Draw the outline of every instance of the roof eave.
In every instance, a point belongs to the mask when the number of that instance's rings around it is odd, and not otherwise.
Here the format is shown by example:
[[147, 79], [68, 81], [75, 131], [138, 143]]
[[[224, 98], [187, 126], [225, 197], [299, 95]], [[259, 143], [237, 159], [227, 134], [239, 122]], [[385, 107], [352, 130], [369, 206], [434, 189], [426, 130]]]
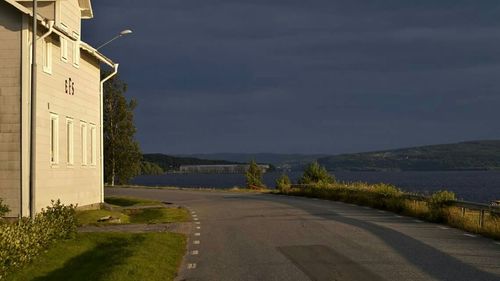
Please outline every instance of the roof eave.
[[93, 14], [92, 5], [90, 0], [81, 0], [77, 1], [79, 2], [81, 13], [81, 18], [84, 19], [91, 19], [93, 18]]
[[86, 43], [82, 41], [80, 43], [80, 47], [87, 52], [97, 58], [97, 59], [111, 67], [115, 67], [116, 63], [101, 53], [96, 49], [87, 43]]

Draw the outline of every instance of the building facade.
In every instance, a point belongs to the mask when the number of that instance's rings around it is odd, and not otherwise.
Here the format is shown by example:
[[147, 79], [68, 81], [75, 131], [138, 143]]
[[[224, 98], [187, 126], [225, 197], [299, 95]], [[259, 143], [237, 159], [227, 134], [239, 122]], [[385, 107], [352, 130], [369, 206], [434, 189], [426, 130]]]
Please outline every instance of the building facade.
[[[101, 125], [102, 121], [102, 87], [100, 71], [101, 65], [107, 65], [115, 69], [116, 74], [117, 65], [86, 43], [81, 41], [81, 20], [93, 18], [90, 0], [38, 0], [37, 64], [35, 101], [31, 101], [31, 79], [32, 1], [0, 0], [0, 196], [11, 210], [9, 217], [29, 216], [32, 211], [37, 212], [49, 205], [51, 201], [59, 199], [65, 204], [76, 204], [83, 206], [99, 203], [103, 201]], [[32, 140], [34, 144], [33, 155], [30, 150]], [[30, 185], [30, 176], [34, 179]], [[35, 118], [30, 118], [33, 111]]]

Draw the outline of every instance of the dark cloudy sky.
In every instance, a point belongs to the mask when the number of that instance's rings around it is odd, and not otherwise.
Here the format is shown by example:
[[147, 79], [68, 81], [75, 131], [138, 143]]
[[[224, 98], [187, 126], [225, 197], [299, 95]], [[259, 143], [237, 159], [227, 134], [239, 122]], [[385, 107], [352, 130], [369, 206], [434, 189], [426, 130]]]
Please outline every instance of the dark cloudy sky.
[[144, 152], [186, 153], [235, 152], [264, 152], [341, 153], [481, 139], [500, 139], [500, 0], [421, 0], [417, 1], [385, 0], [157, 0], [142, 1], [123, 0], [119, 1], [93, 1], [95, 18], [84, 23], [83, 39], [96, 46], [126, 28], [133, 29], [134, 34], [120, 39], [101, 50], [120, 64], [120, 75], [129, 85], [127, 96], [136, 98], [139, 103], [136, 113], [137, 137]]

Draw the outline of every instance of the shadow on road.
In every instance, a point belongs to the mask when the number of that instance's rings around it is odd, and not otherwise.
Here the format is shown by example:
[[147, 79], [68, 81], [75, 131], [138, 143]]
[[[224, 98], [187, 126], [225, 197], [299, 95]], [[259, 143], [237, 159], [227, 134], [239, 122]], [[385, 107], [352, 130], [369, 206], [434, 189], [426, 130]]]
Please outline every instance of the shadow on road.
[[451, 280], [455, 281], [459, 280], [468, 281], [474, 280], [489, 281], [496, 281], [500, 280], [500, 276], [487, 272], [481, 270], [463, 262], [441, 251], [411, 237], [395, 230], [366, 221], [347, 217], [332, 211], [329, 213], [325, 213], [322, 206], [318, 206], [315, 201], [305, 199], [292, 202], [281, 197], [270, 195], [255, 195], [253, 196], [247, 196], [247, 200], [258, 200], [271, 201], [277, 203], [287, 204], [295, 208], [299, 208], [310, 214], [324, 219], [331, 220], [350, 225], [367, 231], [376, 236], [408, 261], [430, 276], [439, 280]]

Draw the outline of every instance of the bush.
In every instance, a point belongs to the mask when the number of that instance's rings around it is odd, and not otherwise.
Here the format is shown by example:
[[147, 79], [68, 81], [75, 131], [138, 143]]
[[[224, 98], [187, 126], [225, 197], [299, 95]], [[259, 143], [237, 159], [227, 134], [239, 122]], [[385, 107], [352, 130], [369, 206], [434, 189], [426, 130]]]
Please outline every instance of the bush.
[[9, 211], [10, 213], [10, 210], [8, 206], [4, 204], [2, 199], [0, 197], [0, 218], [4, 217]]
[[434, 193], [433, 193], [431, 197], [428, 199], [428, 203], [431, 208], [441, 208], [446, 206], [450, 204], [451, 202], [456, 201], [456, 197], [455, 193], [448, 191], [438, 191]]
[[0, 279], [4, 278], [7, 273], [11, 270], [19, 267], [29, 262], [52, 243], [57, 240], [71, 238], [76, 232], [76, 228], [75, 205], [65, 206], [58, 200], [44, 210], [33, 218], [21, 218], [17, 223], [0, 225]]
[[453, 192], [447, 191], [438, 191], [433, 193], [431, 197], [428, 199], [429, 215], [430, 220], [438, 222], [445, 221], [447, 216], [446, 214], [447, 206], [452, 202], [456, 200], [456, 196]]
[[276, 188], [281, 192], [288, 192], [291, 186], [291, 181], [287, 175], [286, 174], [282, 174], [276, 181]]
[[335, 182], [335, 178], [331, 175], [328, 172], [324, 167], [320, 166], [318, 162], [315, 161], [307, 166], [302, 176], [299, 180], [299, 184], [328, 184], [333, 183]]
[[380, 183], [381, 184], [377, 184], [373, 185], [373, 191], [381, 197], [386, 198], [398, 197], [402, 195], [402, 191], [393, 185]]
[[264, 187], [264, 185], [262, 181], [262, 171], [261, 169], [253, 159], [249, 164], [249, 167], [245, 174], [247, 187], [253, 189], [257, 189], [263, 187]]

